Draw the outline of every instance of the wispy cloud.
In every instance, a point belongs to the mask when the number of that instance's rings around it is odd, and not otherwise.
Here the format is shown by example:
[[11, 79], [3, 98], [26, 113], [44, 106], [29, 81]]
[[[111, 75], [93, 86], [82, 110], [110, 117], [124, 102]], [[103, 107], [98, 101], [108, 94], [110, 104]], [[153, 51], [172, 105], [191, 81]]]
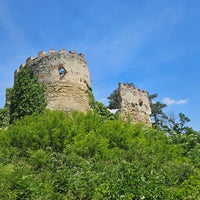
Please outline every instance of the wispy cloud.
[[185, 99], [175, 100], [168, 97], [164, 97], [166, 98], [162, 98], [164, 99], [162, 100], [164, 104], [169, 105], [175, 105], [186, 104], [188, 101], [188, 99]]
[[3, 28], [3, 29], [10, 37], [16, 41], [21, 40], [22, 36], [22, 35], [19, 29], [16, 24], [15, 24], [10, 10], [8, 5], [7, 5], [6, 1], [2, 0], [1, 2], [0, 15], [1, 28]]

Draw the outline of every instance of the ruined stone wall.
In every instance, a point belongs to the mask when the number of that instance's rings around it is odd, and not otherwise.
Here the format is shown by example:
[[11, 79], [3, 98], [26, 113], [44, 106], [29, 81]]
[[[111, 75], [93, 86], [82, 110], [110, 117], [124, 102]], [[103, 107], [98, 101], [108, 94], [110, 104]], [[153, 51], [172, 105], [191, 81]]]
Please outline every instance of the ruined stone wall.
[[150, 118], [151, 110], [149, 101], [148, 96], [146, 91], [138, 89], [134, 87], [129, 84], [124, 84], [120, 83], [119, 86], [119, 93], [120, 107], [119, 112], [122, 118], [126, 120], [128, 118], [130, 118], [133, 124], [134, 123], [141, 122], [149, 126], [151, 126], [151, 122]]
[[[25, 64], [21, 65], [19, 69], [15, 71], [15, 78], [22, 67], [23, 68], [25, 65], [30, 68], [34, 75], [38, 76], [38, 82], [44, 85], [45, 89], [45, 95], [47, 103], [47, 108], [54, 110], [62, 110], [66, 112], [70, 112], [74, 110], [85, 112], [90, 108], [89, 104], [88, 85], [90, 88], [90, 75], [87, 64], [84, 58], [84, 54], [78, 54], [74, 51], [69, 51], [69, 54], [63, 49], [57, 52], [52, 48], [47, 54], [43, 51], [39, 52], [37, 57], [30, 57], [27, 59]], [[123, 119], [131, 118], [132, 123], [141, 122], [151, 126], [150, 116], [151, 112], [148, 96], [146, 91], [137, 89], [129, 84], [123, 84], [119, 83], [119, 92], [120, 106], [119, 113]]]
[[[90, 75], [87, 64], [84, 58], [83, 54], [78, 54], [74, 51], [69, 51], [69, 54], [63, 49], [58, 52], [52, 49], [47, 54], [43, 51], [39, 52], [37, 58], [30, 57], [27, 59], [25, 64], [27, 66], [32, 69], [34, 75], [37, 75], [38, 79], [38, 82], [44, 84], [45, 88], [45, 93], [47, 104], [47, 108], [53, 110], [63, 110], [67, 112], [74, 110], [85, 112], [89, 109], [89, 99], [87, 89], [87, 83], [90, 87]], [[20, 69], [15, 72], [15, 77], [16, 75]], [[24, 65], [21, 65], [22, 68]]]

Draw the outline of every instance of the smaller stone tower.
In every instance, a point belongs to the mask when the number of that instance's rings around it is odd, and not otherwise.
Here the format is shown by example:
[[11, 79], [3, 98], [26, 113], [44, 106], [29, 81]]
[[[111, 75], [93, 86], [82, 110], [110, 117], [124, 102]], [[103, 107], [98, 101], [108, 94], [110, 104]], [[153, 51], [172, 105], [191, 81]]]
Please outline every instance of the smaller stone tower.
[[146, 91], [138, 89], [134, 87], [129, 84], [125, 84], [119, 83], [119, 93], [120, 107], [119, 112], [122, 118], [126, 120], [128, 118], [130, 118], [131, 122], [134, 123], [141, 122], [149, 126], [153, 125], [151, 123], [150, 117], [151, 111], [150, 104], [147, 93]]

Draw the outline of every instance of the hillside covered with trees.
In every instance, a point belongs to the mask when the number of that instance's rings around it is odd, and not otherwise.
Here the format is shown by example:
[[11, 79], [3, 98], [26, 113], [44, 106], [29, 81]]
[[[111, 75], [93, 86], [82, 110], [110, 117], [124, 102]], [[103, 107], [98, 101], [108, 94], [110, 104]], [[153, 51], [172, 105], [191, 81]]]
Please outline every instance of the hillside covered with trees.
[[[74, 112], [67, 114], [61, 111], [53, 111], [45, 110], [46, 105], [42, 86], [38, 84], [36, 79], [25, 67], [16, 78], [15, 85], [10, 91], [10, 99], [0, 112], [0, 199], [75, 199], [90, 199], [94, 200], [109, 199], [139, 200], [144, 199], [152, 200], [157, 199], [195, 199], [200, 199], [200, 133], [185, 125], [190, 120], [181, 112], [177, 120], [171, 116], [164, 115], [163, 108], [167, 105], [154, 101], [158, 94], [148, 95], [151, 103], [153, 127], [147, 127], [142, 124], [134, 124], [122, 121], [118, 115], [110, 112], [105, 105], [95, 100], [92, 89], [88, 87], [89, 100], [92, 111], [85, 113]], [[118, 108], [117, 89], [109, 97], [109, 108]]]
[[46, 110], [43, 114], [34, 114], [17, 121], [6, 129], [2, 129], [0, 133], [0, 199], [139, 199], [199, 199], [200, 193], [200, 134], [190, 129], [185, 134], [176, 134], [168, 135], [162, 130], [146, 127], [141, 124], [132, 125], [128, 122], [123, 122], [119, 119], [112, 120], [103, 118], [97, 114], [90, 112], [86, 114], [76, 112], [67, 115], [61, 111], [50, 111]]

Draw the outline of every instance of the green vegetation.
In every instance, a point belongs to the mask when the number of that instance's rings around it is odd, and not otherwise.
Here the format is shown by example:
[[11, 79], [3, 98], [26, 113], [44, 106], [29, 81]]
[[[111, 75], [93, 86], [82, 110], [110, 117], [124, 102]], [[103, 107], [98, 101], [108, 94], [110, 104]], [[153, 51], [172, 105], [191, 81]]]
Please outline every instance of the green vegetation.
[[96, 100], [95, 99], [94, 94], [93, 96], [92, 88], [88, 85], [87, 84], [88, 92], [89, 100], [89, 104], [94, 113], [98, 114], [103, 119], [117, 119], [119, 117], [118, 114], [114, 114], [110, 112], [104, 104]]
[[[149, 95], [151, 104], [153, 124], [152, 128], [139, 124], [132, 125], [128, 122], [122, 122], [118, 115], [108, 111], [106, 106], [95, 100], [92, 90], [88, 85], [89, 101], [92, 111], [85, 113], [74, 112], [67, 115], [61, 111], [54, 111], [44, 110], [46, 105], [43, 86], [37, 83], [37, 78], [33, 77], [30, 70], [25, 67], [20, 70], [15, 80], [15, 85], [9, 92], [10, 98], [5, 107], [0, 110], [0, 126], [7, 129], [0, 129], [0, 199], [51, 199], [62, 200], [66, 199], [75, 200], [83, 199], [88, 200], [114, 199], [135, 200], [146, 199], [150, 200], [161, 199], [171, 200], [178, 199], [200, 199], [200, 134], [185, 125], [189, 120], [183, 113], [179, 113], [178, 121], [173, 115], [168, 116], [162, 111], [167, 105], [152, 101], [158, 94]], [[119, 108], [118, 91], [114, 91], [108, 98], [110, 109]]]
[[168, 134], [178, 134], [187, 133], [187, 132], [192, 129], [188, 127], [187, 128], [186, 123], [190, 121], [190, 120], [185, 114], [181, 113], [178, 114], [178, 118], [174, 113], [166, 115], [163, 110], [167, 105], [155, 100], [156, 97], [157, 99], [157, 94], [153, 94], [153, 95], [148, 94], [152, 115], [151, 113], [152, 123], [154, 128], [163, 130]]
[[7, 88], [6, 91], [6, 103], [4, 107], [5, 108], [0, 108], [0, 128], [5, 128], [9, 125], [10, 117], [10, 99], [12, 88]]
[[151, 113], [151, 117], [153, 122], [152, 122], [154, 126], [154, 127], [159, 128], [163, 128], [163, 126], [165, 126], [167, 119], [168, 119], [166, 114], [163, 111], [164, 108], [168, 106], [167, 105], [155, 100], [157, 98], [157, 94], [148, 94], [149, 102], [150, 100]]
[[[178, 120], [177, 118], [174, 114], [168, 115], [164, 113], [163, 109], [167, 107], [167, 105], [155, 100], [156, 99], [158, 95], [156, 94], [148, 94], [151, 110], [151, 116], [152, 124], [154, 128], [163, 130], [164, 131], [168, 134], [175, 134], [186, 133], [190, 128], [186, 126], [186, 123], [190, 121], [190, 120], [185, 114], [181, 113], [178, 114]], [[115, 89], [107, 98], [109, 103], [108, 108], [111, 109], [119, 109], [120, 107], [120, 103], [119, 98], [118, 89]], [[132, 83], [126, 83], [129, 85], [133, 87], [135, 87], [136, 86]]]
[[12, 123], [17, 119], [19, 119], [27, 115], [31, 115], [35, 112], [41, 112], [45, 109], [46, 105], [45, 99], [44, 96], [44, 89], [42, 84], [37, 83], [37, 77], [33, 77], [31, 70], [25, 66], [19, 71], [19, 72], [16, 77], [13, 89], [11, 90], [10, 99], [10, 122]]
[[109, 103], [108, 108], [111, 109], [119, 109], [120, 108], [120, 104], [118, 92], [118, 89], [115, 89], [107, 98]]
[[7, 130], [0, 130], [0, 199], [88, 199], [98, 200], [103, 199], [134, 199], [138, 200], [143, 199], [153, 200], [158, 199], [195, 199], [199, 199], [200, 195], [200, 134], [189, 128], [184, 134], [175, 134], [167, 136], [163, 130], [146, 127], [141, 124], [132, 125], [127, 122], [123, 122], [119, 119], [112, 120], [104, 119], [96, 113], [90, 112], [85, 114], [76, 112], [67, 115], [63, 112], [59, 111], [46, 111], [40, 115], [36, 113], [31, 116], [27, 116], [20, 120], [16, 120], [14, 124], [9, 126]]
[[9, 125], [10, 115], [10, 111], [8, 106], [4, 106], [6, 107], [0, 109], [0, 128], [4, 128], [8, 126]]

